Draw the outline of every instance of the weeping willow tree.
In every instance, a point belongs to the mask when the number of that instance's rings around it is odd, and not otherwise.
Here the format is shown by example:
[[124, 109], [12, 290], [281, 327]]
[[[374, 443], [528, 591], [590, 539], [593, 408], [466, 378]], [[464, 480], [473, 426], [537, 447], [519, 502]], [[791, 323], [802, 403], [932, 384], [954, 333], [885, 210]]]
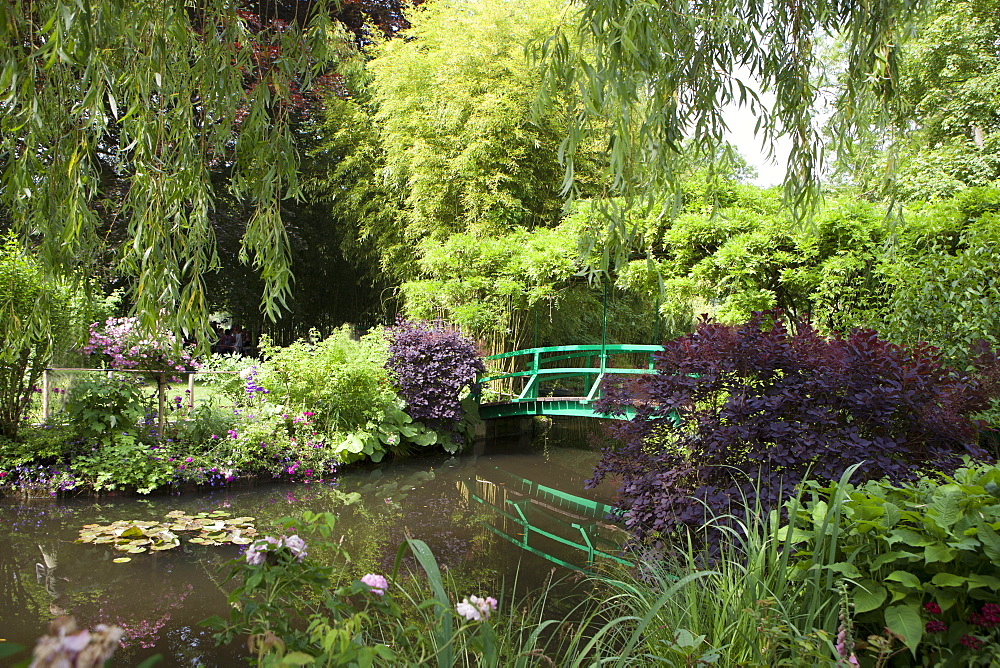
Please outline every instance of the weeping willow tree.
[[[572, 130], [560, 149], [565, 162], [564, 192], [573, 190], [577, 149], [595, 129], [609, 133], [607, 163], [618, 199], [608, 199], [606, 215], [622, 256], [634, 242], [635, 231], [627, 229], [621, 209], [642, 202], [674, 202], [689, 154], [712, 158], [722, 146], [722, 164], [735, 158], [724, 142], [727, 129], [724, 108], [734, 104], [755, 117], [757, 136], [772, 151], [778, 137], [791, 140], [784, 188], [789, 204], [801, 219], [816, 201], [826, 153], [816, 116], [821, 91], [816, 66], [826, 36], [844, 41], [847, 56], [842, 84], [827, 103], [835, 110], [830, 124], [836, 152], [849, 153], [854, 139], [872, 122], [889, 124], [905, 114], [899, 94], [897, 66], [902, 41], [910, 35], [930, 4], [929, 0], [861, 0], [857, 2], [814, 0], [577, 0], [581, 10], [579, 22], [538, 44], [534, 54], [545, 68], [546, 92], [540, 99], [542, 109], [563, 90], [578, 89], [582, 96]], [[774, 96], [772, 105], [761, 93]], [[587, 42], [593, 49], [577, 48]]]
[[108, 239], [121, 239], [111, 258], [116, 269], [129, 277], [135, 309], [147, 325], [166, 317], [177, 331], [202, 331], [208, 306], [203, 276], [218, 264], [211, 217], [219, 196], [232, 196], [250, 208], [250, 218], [241, 244], [240, 259], [259, 268], [264, 281], [263, 308], [274, 318], [288, 291], [291, 278], [288, 242], [281, 218], [281, 202], [299, 195], [298, 158], [293, 130], [296, 111], [345, 42], [332, 27], [324, 0], [296, 3], [301, 13], [290, 20], [271, 21], [226, 0], [9, 0], [0, 3], [0, 42], [4, 55], [0, 65], [0, 214], [27, 247], [32, 248], [48, 273], [88, 276], [106, 257]]

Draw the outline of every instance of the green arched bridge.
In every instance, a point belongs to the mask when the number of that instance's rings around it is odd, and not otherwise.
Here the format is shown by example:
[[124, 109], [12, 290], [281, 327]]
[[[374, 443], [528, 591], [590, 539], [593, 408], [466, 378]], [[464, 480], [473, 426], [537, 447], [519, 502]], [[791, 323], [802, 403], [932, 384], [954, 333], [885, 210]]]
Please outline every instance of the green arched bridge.
[[[512, 416], [551, 415], [593, 417], [609, 417], [594, 410], [593, 404], [601, 395], [601, 387], [605, 380], [612, 376], [653, 374], [652, 354], [663, 349], [659, 345], [573, 345], [526, 349], [490, 356], [487, 360], [509, 360], [514, 368], [525, 367], [521, 370], [481, 377], [480, 416], [484, 419]], [[632, 418], [632, 414], [625, 414], [624, 419]]]

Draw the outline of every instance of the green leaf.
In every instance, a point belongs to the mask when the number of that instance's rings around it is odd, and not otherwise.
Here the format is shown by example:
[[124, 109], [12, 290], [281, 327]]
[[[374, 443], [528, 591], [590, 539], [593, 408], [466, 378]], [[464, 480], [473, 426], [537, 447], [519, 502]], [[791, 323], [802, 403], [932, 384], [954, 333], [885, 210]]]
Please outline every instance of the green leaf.
[[848, 578], [853, 579], [861, 578], [862, 574], [853, 564], [844, 562], [839, 562], [825, 566], [829, 570], [839, 573]]
[[909, 605], [900, 605], [887, 608], [884, 613], [885, 625], [888, 629], [902, 638], [904, 643], [915, 656], [915, 651], [922, 637], [924, 630], [924, 626], [917, 607]]
[[[795, 526], [792, 531], [791, 539], [789, 542], [793, 544], [805, 542], [811, 539], [814, 534], [810, 531], [805, 531]], [[777, 533], [777, 539], [780, 541], [785, 542], [788, 534], [788, 526], [781, 526]]]
[[996, 591], [1000, 591], [1000, 579], [994, 576], [974, 573], [967, 576], [969, 590], [980, 587], [986, 587]]
[[0, 659], [6, 658], [14, 655], [20, 652], [24, 651], [25, 647], [12, 642], [0, 641]]
[[303, 666], [310, 665], [316, 662], [316, 658], [303, 652], [291, 652], [282, 658], [280, 665], [285, 666]]
[[953, 560], [957, 552], [954, 548], [939, 544], [935, 544], [926, 546], [924, 553], [924, 558], [926, 563], [932, 563], [939, 562], [946, 563]]
[[902, 542], [912, 547], [924, 547], [932, 544], [936, 541], [926, 536], [911, 529], [894, 529], [890, 534], [887, 540], [891, 544]]
[[937, 573], [931, 579], [931, 583], [937, 586], [948, 587], [963, 587], [967, 583], [968, 579], [965, 577], [950, 573]]
[[922, 584], [918, 578], [912, 573], [905, 571], [897, 570], [889, 574], [885, 579], [889, 581], [899, 582], [905, 586], [918, 591], [922, 589]]
[[888, 593], [885, 587], [874, 581], [874, 580], [861, 580], [853, 589], [852, 596], [854, 603], [854, 609], [856, 613], [862, 613], [877, 609], [885, 602]]
[[939, 526], [949, 529], [961, 516], [960, 500], [963, 496], [961, 489], [956, 485], [950, 484], [942, 486], [935, 490], [934, 495], [935, 499], [928, 509], [928, 514], [933, 517]]
[[444, 587], [440, 571], [432, 552], [424, 541], [407, 537], [405, 543], [397, 554], [394, 570], [394, 575], [398, 571], [405, 548], [409, 549], [425, 572], [435, 600], [441, 609], [440, 624], [436, 631], [438, 668], [452, 668], [454, 652], [451, 644], [453, 632], [452, 618], [450, 613], [451, 602]]
[[898, 506], [890, 502], [885, 502], [883, 505], [885, 515], [883, 519], [883, 523], [886, 528], [893, 528], [900, 520], [901, 516], [901, 512]]
[[828, 505], [825, 501], [821, 500], [816, 502], [812, 510], [811, 514], [814, 526], [820, 528], [827, 519], [828, 511], [829, 513]]
[[874, 571], [881, 567], [894, 561], [903, 560], [915, 560], [919, 558], [917, 554], [906, 551], [891, 551], [878, 556], [871, 563], [870, 569]]
[[986, 556], [994, 563], [1000, 563], [1000, 535], [995, 531], [981, 519], [978, 519], [976, 523], [978, 539], [982, 542]]

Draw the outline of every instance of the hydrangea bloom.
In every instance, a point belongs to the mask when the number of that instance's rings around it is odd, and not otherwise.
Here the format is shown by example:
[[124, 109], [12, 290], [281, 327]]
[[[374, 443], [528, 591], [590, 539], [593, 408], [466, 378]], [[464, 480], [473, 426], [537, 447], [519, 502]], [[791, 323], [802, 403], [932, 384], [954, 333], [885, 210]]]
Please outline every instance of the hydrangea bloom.
[[288, 537], [284, 538], [284, 544], [291, 552], [296, 559], [300, 562], [307, 556], [305, 541], [296, 535], [293, 535]]
[[371, 587], [370, 592], [382, 596], [388, 590], [388, 583], [385, 577], [377, 574], [367, 574], [359, 580], [367, 586]]
[[266, 559], [267, 549], [267, 544], [263, 541], [258, 541], [258, 542], [251, 544], [246, 551], [246, 556], [247, 562], [251, 565], [262, 565]]
[[[251, 565], [262, 565], [266, 560], [268, 552], [270, 552], [273, 545], [275, 549], [282, 547], [285, 543], [283, 538], [276, 538], [268, 536], [251, 544], [246, 553], [247, 562]], [[305, 557], [305, 545], [303, 541], [296, 536], [293, 537], [301, 543], [302, 557]]]
[[474, 596], [468, 598], [464, 598], [462, 602], [456, 605], [456, 610], [459, 615], [470, 621], [479, 621], [487, 619], [492, 611], [497, 610], [497, 600], [492, 597], [483, 598]]

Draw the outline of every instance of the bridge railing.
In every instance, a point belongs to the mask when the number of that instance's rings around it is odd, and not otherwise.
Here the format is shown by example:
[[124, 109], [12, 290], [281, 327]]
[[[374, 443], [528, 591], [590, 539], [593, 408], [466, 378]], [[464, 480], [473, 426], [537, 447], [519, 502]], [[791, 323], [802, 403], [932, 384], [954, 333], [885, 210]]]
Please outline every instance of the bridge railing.
[[[608, 376], [621, 375], [641, 375], [654, 373], [652, 354], [662, 350], [662, 346], [617, 344], [613, 345], [574, 345], [525, 349], [486, 357], [487, 362], [494, 360], [509, 360], [513, 358], [523, 358], [524, 370], [492, 374], [479, 379], [484, 388], [496, 387], [507, 382], [514, 383], [515, 393], [511, 393], [509, 403], [536, 401], [542, 396], [541, 384], [566, 379], [579, 379], [583, 381], [584, 394], [573, 398], [586, 405], [600, 397], [602, 383]], [[620, 366], [621, 362], [635, 364], [636, 355], [642, 359], [642, 366]], [[516, 385], [522, 378], [524, 383], [518, 391]]]

